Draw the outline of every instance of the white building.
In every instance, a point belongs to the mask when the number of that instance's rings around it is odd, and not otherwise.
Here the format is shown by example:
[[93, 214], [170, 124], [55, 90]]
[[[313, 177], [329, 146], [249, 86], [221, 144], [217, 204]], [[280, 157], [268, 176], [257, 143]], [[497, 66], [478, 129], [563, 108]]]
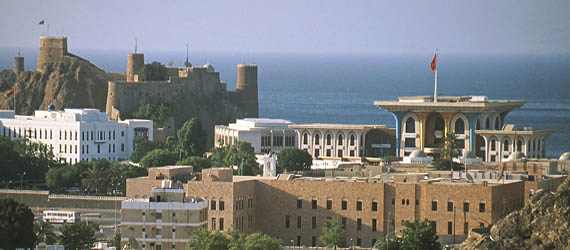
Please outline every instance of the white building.
[[109, 120], [107, 112], [101, 112], [97, 109], [65, 109], [65, 111], [35, 111], [34, 116], [25, 116], [15, 115], [13, 111], [0, 111], [0, 135], [6, 136], [13, 140], [26, 138], [32, 141], [50, 145], [56, 158], [65, 163], [73, 164], [82, 161], [89, 161], [95, 159], [119, 160], [128, 158], [133, 150], [133, 142], [136, 136], [144, 136], [151, 140], [153, 139], [153, 122], [149, 120], [131, 120], [117, 121]]
[[236, 141], [243, 141], [251, 143], [256, 154], [272, 152], [277, 152], [287, 147], [296, 147], [297, 137], [295, 130], [288, 126], [294, 124], [289, 120], [277, 119], [254, 118], [248, 118], [244, 119], [237, 119], [236, 123], [232, 123], [227, 126], [225, 125], [216, 125], [215, 130], [214, 143], [215, 147], [220, 147], [224, 145], [232, 145]]

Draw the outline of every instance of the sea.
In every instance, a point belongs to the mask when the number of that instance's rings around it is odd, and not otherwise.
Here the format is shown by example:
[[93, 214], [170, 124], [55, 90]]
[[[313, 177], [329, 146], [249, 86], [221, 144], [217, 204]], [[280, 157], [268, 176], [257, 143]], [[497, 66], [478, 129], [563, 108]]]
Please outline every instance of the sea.
[[[211, 64], [220, 74], [221, 80], [226, 82], [230, 90], [235, 89], [237, 63], [258, 64], [258, 74], [260, 117], [286, 119], [296, 123], [383, 124], [395, 128], [395, 121], [391, 114], [374, 106], [372, 102], [380, 100], [397, 100], [397, 96], [433, 95], [434, 75], [429, 67], [433, 54], [428, 53], [422, 54], [348, 54], [246, 53], [215, 52], [207, 53], [190, 52], [189, 61], [195, 65]], [[533, 127], [537, 129], [553, 129], [558, 131], [547, 139], [547, 158], [557, 158], [564, 152], [570, 151], [570, 54], [470, 54], [441, 52], [438, 56], [438, 95], [485, 95], [490, 99], [513, 100], [525, 100], [526, 104], [508, 115], [505, 122], [521, 127]], [[88, 60], [108, 72], [126, 72], [127, 50], [74, 50], [70, 48], [71, 52]], [[182, 66], [186, 56], [186, 50], [176, 51], [143, 51], [147, 63], [157, 61], [166, 64], [172, 61], [174, 66]], [[0, 48], [0, 69], [12, 69], [17, 49]], [[25, 69], [36, 69], [37, 49], [23, 49], [22, 54], [25, 58]]]

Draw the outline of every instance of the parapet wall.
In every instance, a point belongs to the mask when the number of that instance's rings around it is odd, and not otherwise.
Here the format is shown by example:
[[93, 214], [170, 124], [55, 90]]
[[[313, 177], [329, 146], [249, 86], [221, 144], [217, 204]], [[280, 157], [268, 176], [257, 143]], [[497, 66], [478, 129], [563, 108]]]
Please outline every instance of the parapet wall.
[[49, 208], [74, 208], [97, 209], [115, 209], [120, 206], [121, 201], [127, 198], [124, 197], [96, 196], [68, 195], [50, 195], [48, 191], [20, 190], [0, 189], [0, 199], [11, 198], [19, 202], [23, 202], [31, 208], [40, 207], [40, 209]]
[[67, 41], [67, 37], [45, 37], [43, 35], [40, 39], [40, 48], [38, 58], [37, 71], [42, 72], [46, 65], [46, 64], [61, 61], [68, 53]]

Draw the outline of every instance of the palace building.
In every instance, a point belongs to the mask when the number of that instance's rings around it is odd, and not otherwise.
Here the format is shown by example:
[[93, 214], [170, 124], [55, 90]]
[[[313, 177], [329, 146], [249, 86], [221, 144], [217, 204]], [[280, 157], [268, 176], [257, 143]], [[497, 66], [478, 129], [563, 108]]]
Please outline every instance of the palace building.
[[486, 96], [438, 97], [438, 101], [434, 103], [434, 96], [417, 96], [413, 97], [399, 97], [397, 101], [375, 101], [374, 105], [393, 114], [396, 121], [396, 155], [402, 157], [407, 156], [417, 148], [429, 155], [437, 155], [440, 151], [440, 146], [448, 132], [454, 132], [461, 148], [469, 152], [473, 152], [487, 162], [499, 162], [505, 160], [514, 152], [522, 152], [536, 158], [545, 156], [546, 137], [556, 131], [550, 130], [534, 130], [530, 129], [516, 130], [513, 125], [505, 126], [505, 118], [509, 112], [524, 105], [525, 101], [517, 100], [488, 100]]

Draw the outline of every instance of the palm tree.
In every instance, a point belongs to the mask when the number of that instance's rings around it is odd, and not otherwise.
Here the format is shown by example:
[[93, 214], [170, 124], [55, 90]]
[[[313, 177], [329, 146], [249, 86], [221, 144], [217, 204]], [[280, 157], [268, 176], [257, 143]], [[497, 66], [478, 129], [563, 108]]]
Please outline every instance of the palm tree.
[[121, 185], [124, 183], [125, 179], [121, 170], [121, 165], [117, 162], [113, 162], [110, 167], [108, 173], [109, 171], [109, 183], [113, 190], [120, 190]]
[[454, 160], [452, 159], [458, 156], [461, 155], [461, 147], [460, 149], [458, 142], [457, 144], [456, 136], [453, 132], [449, 132], [446, 136], [442, 146], [441, 149], [441, 154], [440, 158], [442, 159], [449, 160]]
[[56, 241], [56, 236], [53, 230], [55, 230], [54, 229], [53, 225], [48, 222], [41, 220], [39, 220], [34, 222], [33, 226], [33, 230], [37, 238], [35, 245], [37, 245], [42, 242], [46, 244], [51, 245], [55, 243]]
[[[82, 184], [90, 190], [95, 190], [95, 194], [99, 194], [99, 190], [106, 188], [109, 182], [106, 166], [103, 162], [94, 161], [92, 166], [87, 169], [85, 176], [82, 180]], [[108, 163], [107, 161], [104, 162]]]

